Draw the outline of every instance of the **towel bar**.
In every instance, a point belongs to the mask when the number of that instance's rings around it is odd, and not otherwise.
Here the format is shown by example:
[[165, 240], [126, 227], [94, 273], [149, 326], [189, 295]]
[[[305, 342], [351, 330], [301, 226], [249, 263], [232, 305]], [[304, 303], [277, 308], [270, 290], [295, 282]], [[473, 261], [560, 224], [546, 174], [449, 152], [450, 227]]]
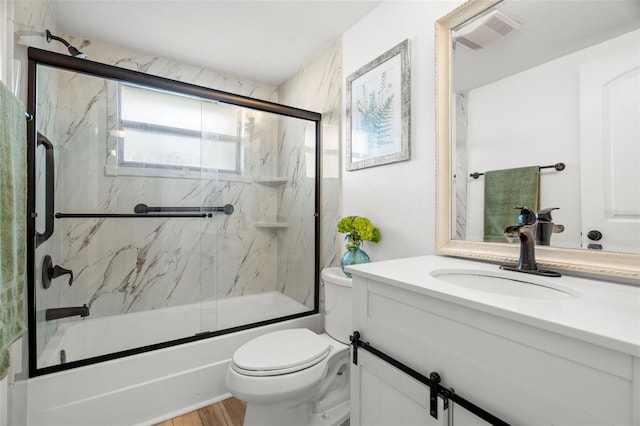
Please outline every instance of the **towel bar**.
[[[561, 171], [565, 169], [565, 167], [566, 167], [564, 163], [560, 162], [553, 165], [541, 166], [539, 166], [539, 169], [555, 168], [556, 171]], [[475, 172], [468, 175], [474, 179], [477, 179], [481, 176], [485, 174], [483, 173]]]

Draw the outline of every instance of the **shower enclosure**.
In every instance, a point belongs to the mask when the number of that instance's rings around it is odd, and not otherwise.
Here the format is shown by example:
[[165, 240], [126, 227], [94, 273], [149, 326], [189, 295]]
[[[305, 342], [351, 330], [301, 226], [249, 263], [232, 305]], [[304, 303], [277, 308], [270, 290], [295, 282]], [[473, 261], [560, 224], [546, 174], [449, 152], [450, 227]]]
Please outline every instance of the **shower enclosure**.
[[36, 49], [29, 48], [29, 110], [33, 117], [28, 127], [28, 183], [29, 369], [31, 377], [318, 313], [319, 157], [319, 130], [320, 114]]

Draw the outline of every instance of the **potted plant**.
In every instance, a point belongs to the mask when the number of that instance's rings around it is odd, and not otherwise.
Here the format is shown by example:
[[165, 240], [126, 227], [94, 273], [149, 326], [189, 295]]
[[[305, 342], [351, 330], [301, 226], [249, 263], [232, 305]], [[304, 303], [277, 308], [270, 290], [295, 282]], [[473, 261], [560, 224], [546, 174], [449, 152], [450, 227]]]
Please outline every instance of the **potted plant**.
[[374, 226], [368, 218], [359, 216], [348, 216], [341, 219], [337, 225], [338, 232], [345, 233], [346, 247], [347, 251], [343, 255], [341, 259], [341, 265], [343, 273], [351, 279], [351, 274], [344, 270], [345, 266], [370, 262], [370, 259], [366, 252], [361, 248], [363, 241], [371, 241], [377, 243], [380, 239], [380, 230]]

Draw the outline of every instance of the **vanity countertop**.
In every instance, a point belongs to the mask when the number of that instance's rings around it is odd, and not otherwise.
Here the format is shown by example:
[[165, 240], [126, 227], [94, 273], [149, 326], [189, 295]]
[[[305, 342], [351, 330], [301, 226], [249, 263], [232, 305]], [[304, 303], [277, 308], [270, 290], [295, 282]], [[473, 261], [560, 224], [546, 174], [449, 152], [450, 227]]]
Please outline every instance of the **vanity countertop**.
[[[640, 356], [640, 286], [636, 286], [570, 276], [553, 278], [500, 270], [498, 265], [487, 263], [435, 255], [430, 255], [349, 266], [348, 270], [355, 277], [366, 278], [488, 313], [602, 346], [635, 356]], [[572, 297], [546, 298], [514, 296], [473, 289], [445, 282], [431, 275], [440, 271], [472, 271], [481, 274], [485, 272], [497, 274], [562, 289], [572, 294]]]

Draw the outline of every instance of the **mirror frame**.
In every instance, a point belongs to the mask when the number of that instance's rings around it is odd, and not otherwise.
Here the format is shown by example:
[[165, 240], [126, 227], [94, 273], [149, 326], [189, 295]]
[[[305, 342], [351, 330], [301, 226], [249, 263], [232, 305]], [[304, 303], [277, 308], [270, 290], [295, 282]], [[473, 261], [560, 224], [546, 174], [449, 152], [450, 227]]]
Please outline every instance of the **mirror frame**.
[[[515, 244], [477, 242], [452, 239], [452, 193], [453, 185], [451, 125], [455, 99], [452, 95], [452, 29], [472, 18], [503, 0], [469, 0], [435, 22], [436, 80], [436, 179], [436, 250], [438, 254], [502, 263], [516, 263], [519, 256], [519, 246]], [[536, 246], [536, 259], [538, 264], [547, 268], [558, 269], [580, 274], [590, 274], [636, 280], [640, 278], [640, 255], [623, 253], [594, 251]]]

